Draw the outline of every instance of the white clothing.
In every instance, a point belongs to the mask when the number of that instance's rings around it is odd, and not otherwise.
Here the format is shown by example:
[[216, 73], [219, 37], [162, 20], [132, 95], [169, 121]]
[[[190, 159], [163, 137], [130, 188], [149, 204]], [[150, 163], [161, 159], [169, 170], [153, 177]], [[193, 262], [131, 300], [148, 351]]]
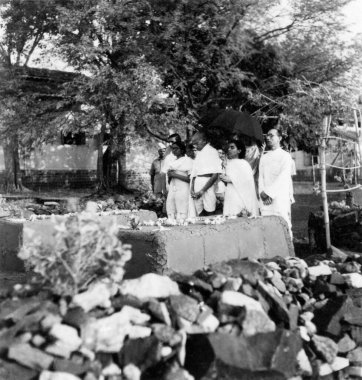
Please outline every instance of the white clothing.
[[[188, 215], [189, 202], [190, 196], [190, 184], [177, 178], [172, 178], [169, 185], [169, 190], [167, 198], [166, 205], [167, 214], [169, 219], [174, 219], [179, 220], [186, 219]], [[179, 175], [189, 176], [191, 172], [193, 165], [193, 160], [186, 156], [184, 156], [177, 159], [170, 163], [169, 170], [175, 170]]]
[[222, 163], [218, 153], [216, 149], [207, 144], [202, 150], [198, 151], [194, 161], [193, 171], [192, 169], [191, 177], [196, 177], [199, 175], [221, 173], [222, 171], [221, 165]]
[[166, 175], [166, 189], [167, 193], [169, 189], [169, 183], [167, 173], [168, 169], [169, 170], [171, 163], [175, 161], [176, 160], [176, 156], [171, 152], [166, 155], [165, 156], [163, 164], [161, 171], [163, 173]]
[[226, 216], [235, 216], [245, 209], [250, 212], [252, 216], [257, 216], [259, 210], [253, 174], [253, 171], [249, 163], [243, 159], [232, 159], [227, 161], [226, 170], [226, 175], [230, 178], [231, 182], [227, 183], [225, 193], [223, 213]]
[[260, 151], [257, 145], [255, 144], [246, 147], [245, 158], [245, 159], [250, 165], [252, 169], [253, 173], [254, 176], [255, 174], [256, 176], [258, 167], [260, 155]]
[[[196, 156], [191, 174], [191, 181], [194, 177], [194, 191], [198, 193], [210, 179], [210, 177], [202, 177], [202, 175], [222, 173], [222, 162], [216, 149], [207, 144], [206, 144], [203, 149], [198, 152]], [[216, 208], [216, 204], [215, 185], [213, 185], [198, 199], [192, 199], [192, 203], [190, 204], [189, 217], [194, 217], [199, 215], [203, 209], [208, 212], [213, 212]]]
[[283, 217], [287, 222], [291, 233], [291, 205], [292, 201], [291, 192], [292, 186], [291, 171], [292, 165], [291, 161], [292, 159], [289, 153], [280, 148], [266, 152], [260, 159], [259, 174], [259, 194], [263, 192], [273, 199], [271, 205], [264, 205], [262, 201], [260, 201], [261, 209], [261, 213], [263, 216], [270, 215], [278, 215]]

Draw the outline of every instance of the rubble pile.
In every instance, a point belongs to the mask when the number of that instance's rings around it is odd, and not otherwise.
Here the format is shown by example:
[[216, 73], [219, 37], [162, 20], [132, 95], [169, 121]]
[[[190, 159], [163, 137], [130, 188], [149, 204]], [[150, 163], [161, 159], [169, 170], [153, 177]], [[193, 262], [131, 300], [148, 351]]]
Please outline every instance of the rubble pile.
[[298, 258], [277, 258], [262, 261], [236, 260], [215, 264], [188, 276], [178, 273], [169, 273], [168, 277], [150, 273], [136, 279], [123, 281], [118, 287], [102, 280], [92, 284], [88, 290], [71, 298], [57, 297], [44, 290], [40, 291], [31, 285], [16, 286], [7, 292], [3, 292], [0, 307], [0, 379], [43, 380], [112, 380], [161, 379], [168, 380], [215, 379], [274, 380], [329, 379], [362, 379], [362, 290], [361, 257], [346, 254], [334, 248], [332, 256], [327, 259], [325, 255], [311, 256], [305, 261]]

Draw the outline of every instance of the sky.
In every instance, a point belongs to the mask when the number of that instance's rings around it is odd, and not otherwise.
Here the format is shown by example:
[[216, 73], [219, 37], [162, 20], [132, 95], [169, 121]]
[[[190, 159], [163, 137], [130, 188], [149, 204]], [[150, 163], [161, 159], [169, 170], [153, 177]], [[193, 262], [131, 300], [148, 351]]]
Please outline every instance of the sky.
[[355, 0], [347, 6], [345, 8], [345, 13], [347, 23], [348, 21], [349, 26], [349, 30], [353, 33], [362, 33], [362, 0]]

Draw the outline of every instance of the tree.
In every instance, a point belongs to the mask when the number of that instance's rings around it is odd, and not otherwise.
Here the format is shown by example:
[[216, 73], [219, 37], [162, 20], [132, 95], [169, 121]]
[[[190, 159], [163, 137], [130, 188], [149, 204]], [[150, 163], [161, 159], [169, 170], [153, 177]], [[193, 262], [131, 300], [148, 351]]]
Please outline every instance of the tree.
[[23, 188], [20, 172], [19, 157], [19, 149], [21, 145], [29, 147], [36, 140], [32, 136], [36, 128], [32, 130], [24, 127], [31, 125], [38, 125], [41, 118], [36, 120], [34, 116], [38, 111], [41, 115], [48, 104], [42, 104], [38, 107], [39, 103], [35, 96], [26, 92], [22, 87], [24, 83], [18, 78], [19, 68], [27, 66], [35, 50], [41, 46], [46, 35], [56, 33], [56, 7], [53, 1], [40, 0], [36, 2], [20, 0], [9, 0], [1, 2], [0, 15], [2, 21], [3, 37], [0, 43], [0, 71], [2, 82], [0, 97], [0, 133], [4, 150], [5, 162], [5, 191], [22, 190]]

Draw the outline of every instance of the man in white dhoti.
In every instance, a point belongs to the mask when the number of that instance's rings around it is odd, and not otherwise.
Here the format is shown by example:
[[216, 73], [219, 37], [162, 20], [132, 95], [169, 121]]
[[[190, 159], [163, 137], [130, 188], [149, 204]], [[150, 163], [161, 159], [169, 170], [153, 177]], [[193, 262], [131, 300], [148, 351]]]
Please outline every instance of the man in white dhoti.
[[292, 198], [291, 194], [292, 184], [291, 173], [292, 163], [292, 159], [289, 153], [280, 148], [281, 135], [277, 129], [271, 129], [266, 136], [266, 141], [267, 145], [270, 149], [261, 158], [259, 168], [259, 191], [261, 202], [261, 215], [278, 215], [284, 218], [288, 224], [289, 229], [291, 234], [291, 208]]
[[217, 150], [208, 143], [203, 133], [199, 132], [192, 137], [191, 143], [195, 146], [198, 151], [196, 156], [191, 174], [191, 197], [194, 202], [190, 202], [189, 217], [201, 216], [205, 216], [213, 214], [216, 208], [216, 204], [215, 183], [218, 179], [218, 175], [222, 172], [221, 163]]

